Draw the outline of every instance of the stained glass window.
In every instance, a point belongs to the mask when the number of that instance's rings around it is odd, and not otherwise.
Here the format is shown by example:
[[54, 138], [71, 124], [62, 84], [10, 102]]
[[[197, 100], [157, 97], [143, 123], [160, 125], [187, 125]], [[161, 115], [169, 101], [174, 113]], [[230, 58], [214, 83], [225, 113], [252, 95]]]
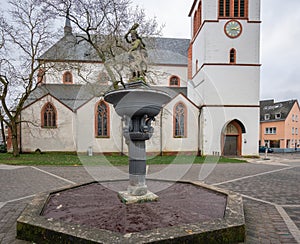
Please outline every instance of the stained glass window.
[[97, 136], [98, 136], [102, 137], [100, 136], [107, 137], [108, 135], [109, 116], [108, 114], [108, 106], [102, 101], [98, 103], [97, 110]]
[[56, 111], [54, 107], [51, 103], [47, 103], [42, 110], [42, 117], [43, 115], [42, 123], [42, 127], [56, 127]]
[[175, 122], [174, 129], [174, 136], [177, 137], [185, 137], [186, 135], [186, 109], [184, 105], [185, 104], [180, 103], [176, 105], [174, 111], [174, 124]]

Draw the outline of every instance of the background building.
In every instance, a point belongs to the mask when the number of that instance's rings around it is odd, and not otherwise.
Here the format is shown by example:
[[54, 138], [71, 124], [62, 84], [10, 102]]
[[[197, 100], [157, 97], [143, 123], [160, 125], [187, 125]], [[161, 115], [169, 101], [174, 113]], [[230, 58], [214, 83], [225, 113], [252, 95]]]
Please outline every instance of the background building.
[[260, 102], [260, 145], [264, 146], [266, 145], [269, 147], [277, 149], [290, 149], [294, 150], [300, 143], [300, 121], [299, 123], [300, 115], [300, 110], [299, 105], [297, 100], [293, 100], [277, 102], [275, 104], [274, 100], [265, 100]]

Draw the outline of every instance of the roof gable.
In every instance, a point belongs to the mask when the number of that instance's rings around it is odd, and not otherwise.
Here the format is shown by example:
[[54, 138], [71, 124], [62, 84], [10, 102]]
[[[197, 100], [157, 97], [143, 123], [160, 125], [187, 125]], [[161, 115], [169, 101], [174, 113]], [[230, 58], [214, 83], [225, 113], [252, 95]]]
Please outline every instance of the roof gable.
[[75, 111], [82, 106], [94, 97], [98, 96], [102, 96], [109, 88], [110, 86], [96, 83], [94, 84], [79, 85], [73, 84], [69, 85], [63, 84], [44, 84], [38, 87], [30, 96], [25, 102], [24, 107], [25, 108], [36, 102], [36, 101], [42, 99], [45, 95], [50, 95], [55, 98], [67, 107], [74, 111]]
[[[89, 83], [84, 85], [70, 84], [44, 84], [40, 86], [33, 92], [31, 94], [24, 104], [24, 108], [28, 107], [37, 101], [48, 95], [53, 97], [70, 109], [75, 112], [78, 109], [83, 106], [88, 102], [95, 97], [102, 97], [110, 88], [110, 86], [99, 83]], [[186, 96], [187, 92], [187, 87], [170, 87], [154, 86], [153, 89], [164, 91], [170, 95], [173, 100], [178, 94], [181, 94], [188, 100]]]

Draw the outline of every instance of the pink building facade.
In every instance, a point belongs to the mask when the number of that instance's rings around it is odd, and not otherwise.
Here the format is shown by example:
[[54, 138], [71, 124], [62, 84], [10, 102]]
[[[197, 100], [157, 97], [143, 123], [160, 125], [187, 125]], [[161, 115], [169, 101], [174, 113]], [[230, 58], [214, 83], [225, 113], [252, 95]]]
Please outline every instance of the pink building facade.
[[273, 148], [290, 149], [294, 149], [299, 147], [300, 143], [300, 110], [299, 105], [297, 100], [292, 100], [274, 103], [274, 100], [266, 100], [260, 102], [260, 145], [263, 146], [267, 145], [269, 147]]

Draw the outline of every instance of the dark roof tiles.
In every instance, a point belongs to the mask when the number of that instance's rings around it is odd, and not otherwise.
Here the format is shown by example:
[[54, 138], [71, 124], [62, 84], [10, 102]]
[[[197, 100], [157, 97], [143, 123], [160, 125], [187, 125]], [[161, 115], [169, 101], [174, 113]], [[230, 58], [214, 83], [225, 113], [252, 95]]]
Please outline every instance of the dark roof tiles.
[[[145, 41], [149, 59], [149, 63], [154, 64], [182, 65], [187, 66], [187, 54], [190, 41], [189, 39], [169, 38], [149, 38], [144, 40]], [[99, 62], [101, 61], [95, 52], [95, 51], [87, 42], [83, 41], [79, 41], [79, 38], [72, 35], [67, 35], [62, 38], [42, 55], [38, 58], [41, 60], [47, 61], [70, 61], [95, 62]]]
[[[275, 104], [274, 100], [266, 100], [264, 101], [260, 101], [260, 121], [262, 122], [278, 120], [285, 120], [290, 112], [292, 108], [297, 101], [298, 100], [291, 100], [279, 102], [276, 102]], [[266, 119], [266, 117], [269, 117], [269, 119]]]
[[[90, 100], [95, 97], [100, 97], [111, 88], [110, 86], [105, 84], [94, 83], [92, 84], [79, 85], [75, 84], [44, 84], [38, 87], [30, 96], [26, 101], [24, 107], [30, 106], [32, 104], [47, 95], [51, 95], [73, 111], [75, 111], [86, 103]], [[180, 93], [184, 94], [186, 97], [187, 91], [187, 87], [171, 87], [155, 86], [154, 89], [160, 90], [165, 92], [169, 94], [173, 98]]]

